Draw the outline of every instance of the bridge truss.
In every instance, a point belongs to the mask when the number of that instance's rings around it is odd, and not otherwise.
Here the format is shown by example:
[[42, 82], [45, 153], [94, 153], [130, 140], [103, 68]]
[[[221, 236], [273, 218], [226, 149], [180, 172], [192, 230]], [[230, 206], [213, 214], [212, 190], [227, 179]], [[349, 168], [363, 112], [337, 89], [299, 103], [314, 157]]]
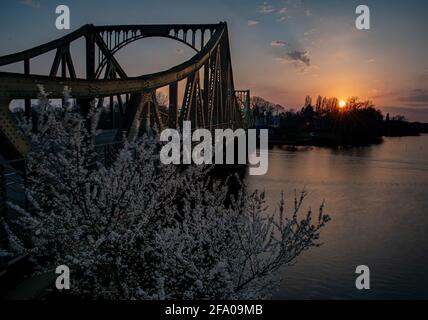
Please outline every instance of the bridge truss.
[[[30, 148], [16, 126], [8, 107], [12, 99], [25, 99], [25, 116], [31, 117], [31, 99], [38, 98], [41, 85], [48, 94], [50, 99], [62, 99], [66, 88], [70, 89], [71, 96], [76, 99], [83, 113], [88, 112], [92, 101], [98, 98], [99, 104], [103, 104], [104, 99], [109, 99], [110, 109], [115, 99], [123, 118], [122, 131], [126, 131], [131, 140], [143, 129], [156, 124], [158, 128], [178, 128], [183, 121], [190, 120], [193, 127], [211, 129], [244, 127], [243, 106], [241, 99], [242, 94], [235, 91], [227, 25], [223, 22], [216, 24], [184, 25], [137, 25], [103, 26], [86, 25], [64, 37], [22, 52], [0, 57], [0, 67], [21, 62], [24, 67], [24, 74], [0, 72], [0, 155], [7, 160], [25, 157]], [[192, 48], [196, 53], [191, 59], [166, 71], [135, 77], [129, 77], [115, 57], [116, 53], [134, 41], [151, 37], [161, 37], [176, 40]], [[77, 78], [75, 66], [76, 60], [70, 49], [71, 44], [80, 39], [85, 39], [85, 78]], [[56, 52], [48, 75], [38, 75], [31, 72], [32, 60], [48, 52]], [[162, 115], [156, 99], [156, 90], [163, 87], [168, 87], [169, 95], [168, 111]], [[181, 105], [178, 100], [178, 82], [183, 80], [186, 82]]]

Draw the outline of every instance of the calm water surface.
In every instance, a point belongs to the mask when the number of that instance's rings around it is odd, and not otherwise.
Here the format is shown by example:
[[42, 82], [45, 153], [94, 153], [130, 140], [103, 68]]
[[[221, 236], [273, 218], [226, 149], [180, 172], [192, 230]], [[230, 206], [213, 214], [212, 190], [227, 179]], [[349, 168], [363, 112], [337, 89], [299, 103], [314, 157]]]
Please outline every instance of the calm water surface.
[[[317, 209], [324, 198], [326, 202], [326, 212], [333, 218], [320, 236], [324, 246], [309, 250], [299, 257], [296, 264], [281, 270], [282, 279], [273, 298], [282, 299], [338, 299], [359, 298], [363, 299], [428, 298], [428, 134], [420, 137], [388, 138], [380, 145], [355, 149], [339, 150], [311, 147], [290, 151], [285, 148], [273, 148], [269, 154], [269, 172], [263, 177], [248, 176], [249, 187], [266, 190], [268, 203], [272, 209], [277, 205], [281, 191], [284, 191], [290, 207], [295, 189], [299, 190], [305, 187], [309, 195], [303, 207]], [[369, 265], [371, 273], [371, 291], [359, 291], [355, 289], [355, 269], [357, 265]]]

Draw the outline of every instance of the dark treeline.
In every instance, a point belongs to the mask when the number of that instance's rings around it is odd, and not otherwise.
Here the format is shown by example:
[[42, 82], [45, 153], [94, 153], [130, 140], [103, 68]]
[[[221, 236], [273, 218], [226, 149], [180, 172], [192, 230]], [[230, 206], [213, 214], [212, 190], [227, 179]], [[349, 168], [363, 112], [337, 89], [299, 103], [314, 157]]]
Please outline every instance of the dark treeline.
[[391, 117], [388, 113], [385, 117], [370, 101], [362, 101], [356, 97], [351, 98], [346, 101], [346, 105], [340, 106], [338, 98], [328, 98], [319, 96], [314, 102], [308, 95], [305, 100], [304, 106], [300, 111], [286, 110], [281, 106], [273, 104], [259, 97], [253, 97], [252, 101], [256, 120], [256, 127], [261, 128], [269, 128], [270, 139], [273, 143], [317, 145], [364, 145], [381, 142], [383, 136], [396, 136], [417, 135], [424, 132], [428, 132], [428, 124], [407, 122], [403, 116], [397, 116]]
[[[364, 145], [381, 142], [383, 136], [401, 136], [418, 135], [422, 133], [428, 133], [428, 123], [408, 122], [403, 116], [386, 114], [385, 116], [369, 101], [362, 101], [356, 97], [351, 98], [346, 101], [346, 105], [341, 108], [338, 98], [329, 98], [318, 96], [314, 102], [308, 95], [302, 108], [298, 110], [287, 110], [281, 105], [272, 103], [259, 97], [251, 97], [256, 128], [269, 128], [269, 139], [272, 143], [298, 145], [324, 145], [329, 146]], [[123, 116], [117, 103], [110, 107], [104, 106], [99, 118], [98, 129], [121, 129], [123, 122]], [[168, 107], [167, 98], [159, 93], [157, 97], [161, 117], [167, 123]], [[14, 112], [16, 117], [23, 118], [24, 114], [22, 108], [16, 108]], [[37, 115], [33, 112], [32, 122], [37, 121]], [[155, 119], [151, 119], [150, 123], [155, 123]]]

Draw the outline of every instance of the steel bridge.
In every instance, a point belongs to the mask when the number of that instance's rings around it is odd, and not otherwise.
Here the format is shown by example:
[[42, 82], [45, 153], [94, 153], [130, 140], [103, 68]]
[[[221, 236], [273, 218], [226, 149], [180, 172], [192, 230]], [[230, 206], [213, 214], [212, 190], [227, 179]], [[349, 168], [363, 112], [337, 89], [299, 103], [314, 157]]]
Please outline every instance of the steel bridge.
[[[0, 67], [21, 62], [24, 67], [24, 74], [0, 72], [0, 155], [7, 160], [25, 157], [30, 147], [16, 126], [9, 108], [10, 102], [14, 99], [25, 99], [25, 116], [31, 117], [31, 99], [37, 99], [41, 85], [48, 94], [50, 99], [62, 99], [65, 87], [69, 90], [72, 97], [76, 99], [83, 114], [88, 112], [92, 101], [96, 98], [101, 106], [106, 98], [112, 108], [114, 98], [124, 120], [120, 129], [127, 132], [128, 138], [132, 139], [145, 127], [156, 124], [158, 128], [178, 128], [183, 121], [190, 120], [193, 127], [213, 129], [218, 128], [234, 128], [245, 127], [245, 114], [248, 110], [249, 91], [235, 91], [227, 24], [222, 22], [217, 24], [132, 25], [102, 26], [87, 25], [61, 38], [25, 51], [0, 57]], [[116, 53], [132, 42], [151, 37], [161, 37], [175, 40], [188, 46], [197, 53], [189, 60], [166, 71], [135, 77], [129, 77], [115, 57]], [[84, 57], [86, 73], [85, 78], [77, 78], [74, 58], [69, 45], [83, 38], [86, 44]], [[32, 60], [48, 52], [56, 52], [48, 75], [32, 74]], [[169, 87], [169, 103], [167, 112], [161, 112], [156, 99], [156, 90], [163, 87]], [[181, 105], [178, 100], [178, 83], [183, 80], [185, 84]]]
[[[118, 107], [121, 119], [119, 132], [126, 132], [128, 139], [132, 140], [150, 127], [156, 126], [160, 129], [167, 128], [179, 128], [183, 121], [190, 120], [193, 128], [204, 128], [212, 130], [219, 128], [235, 128], [248, 127], [250, 116], [250, 92], [247, 90], [235, 91], [227, 24], [223, 22], [216, 24], [133, 25], [103, 26], [86, 25], [63, 37], [25, 51], [0, 57], [0, 67], [17, 64], [23, 66], [23, 73], [0, 72], [0, 219], [6, 218], [6, 200], [19, 203], [27, 208], [25, 158], [31, 147], [17, 126], [10, 108], [11, 100], [23, 99], [25, 103], [25, 116], [29, 121], [32, 115], [31, 108], [31, 99], [38, 99], [42, 86], [49, 99], [63, 99], [65, 90], [69, 91], [83, 115], [88, 113], [94, 101], [98, 100], [98, 107], [105, 106], [104, 99], [110, 108], [110, 115], [114, 116], [113, 107]], [[129, 77], [115, 56], [122, 48], [138, 40], [152, 37], [161, 37], [175, 40], [186, 45], [195, 51], [195, 55], [188, 60], [166, 71], [134, 77]], [[37, 59], [42, 55], [52, 53], [53, 60], [47, 75], [36, 74]], [[169, 90], [167, 108], [158, 105], [156, 94], [158, 89]], [[95, 149], [105, 161], [109, 161], [110, 145], [104, 146], [96, 145]], [[79, 41], [85, 43], [84, 47], [78, 55], [74, 50], [74, 45]], [[12, 263], [9, 267], [0, 265], [0, 276], [6, 274]], [[77, 70], [85, 70], [84, 76], [78, 76]], [[182, 83], [185, 83], [183, 92], [178, 93]], [[0, 247], [3, 240], [0, 224]], [[15, 261], [21, 261], [23, 257], [18, 257]], [[117, 141], [113, 148], [121, 143]]]

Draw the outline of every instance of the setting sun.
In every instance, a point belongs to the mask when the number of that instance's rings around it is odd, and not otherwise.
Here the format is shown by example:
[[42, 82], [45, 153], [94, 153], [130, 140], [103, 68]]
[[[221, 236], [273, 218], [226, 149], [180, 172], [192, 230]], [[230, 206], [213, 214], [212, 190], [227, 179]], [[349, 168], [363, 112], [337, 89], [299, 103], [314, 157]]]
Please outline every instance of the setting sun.
[[339, 102], [339, 106], [341, 109], [345, 108], [346, 104], [347, 103], [343, 100], [340, 100]]

